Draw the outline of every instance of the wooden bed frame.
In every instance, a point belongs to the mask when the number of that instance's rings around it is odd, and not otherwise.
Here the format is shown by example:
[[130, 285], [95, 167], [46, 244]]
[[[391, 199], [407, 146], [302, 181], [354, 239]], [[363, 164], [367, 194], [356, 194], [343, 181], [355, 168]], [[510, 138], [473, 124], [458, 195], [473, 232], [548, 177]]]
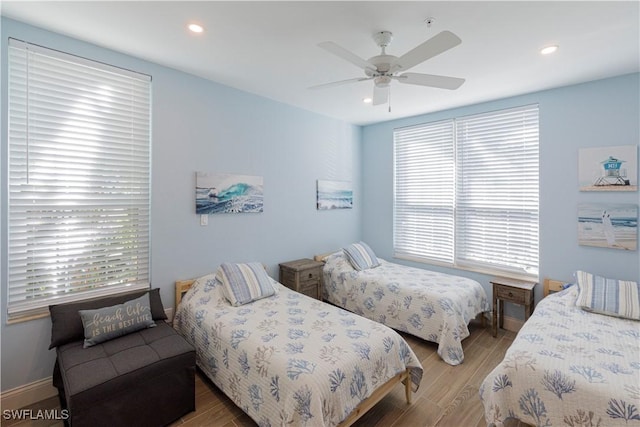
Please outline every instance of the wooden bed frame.
[[[350, 414], [347, 418], [340, 423], [337, 427], [349, 427], [393, 390], [397, 384], [404, 382], [405, 393], [405, 397], [408, 405], [412, 403], [410, 370], [408, 369], [403, 372], [400, 372], [381, 386], [374, 390], [372, 394], [366, 399], [361, 402]], [[176, 312], [181, 300], [194, 283], [196, 279], [188, 279], [186, 280], [180, 280], [175, 282], [175, 304]]]
[[559, 291], [563, 290], [563, 287], [566, 282], [561, 281], [552, 279], [545, 278], [543, 284], [543, 297], [547, 296], [551, 293], [559, 292]]

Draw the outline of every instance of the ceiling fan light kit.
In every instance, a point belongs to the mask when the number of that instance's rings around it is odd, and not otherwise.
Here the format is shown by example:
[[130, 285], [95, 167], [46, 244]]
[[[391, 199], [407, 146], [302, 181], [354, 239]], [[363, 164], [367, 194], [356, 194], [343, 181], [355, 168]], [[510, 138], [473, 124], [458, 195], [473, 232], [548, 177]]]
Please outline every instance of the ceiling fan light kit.
[[[331, 41], [322, 42], [318, 46], [362, 69], [366, 77], [355, 78], [314, 86], [309, 89], [320, 89], [368, 80], [374, 80], [374, 91], [371, 104], [376, 105], [384, 104], [388, 101], [391, 81], [396, 80], [401, 83], [454, 90], [460, 87], [466, 81], [461, 78], [418, 73], [406, 73], [407, 70], [460, 44], [462, 40], [450, 31], [443, 31], [399, 57], [387, 54], [386, 49], [393, 39], [393, 34], [388, 31], [380, 31], [373, 34], [374, 41], [381, 48], [381, 53], [366, 60]], [[434, 18], [428, 18], [425, 22], [429, 27]]]

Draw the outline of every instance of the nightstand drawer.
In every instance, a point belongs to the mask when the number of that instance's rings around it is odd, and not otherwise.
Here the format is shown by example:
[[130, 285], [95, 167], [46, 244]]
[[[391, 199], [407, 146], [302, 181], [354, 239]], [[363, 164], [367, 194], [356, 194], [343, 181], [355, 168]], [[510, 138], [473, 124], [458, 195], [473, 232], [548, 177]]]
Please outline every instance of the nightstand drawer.
[[518, 304], [524, 304], [526, 300], [526, 292], [528, 291], [518, 289], [508, 288], [497, 286], [496, 290], [498, 298], [511, 302]]
[[321, 270], [317, 269], [309, 269], [311, 270], [300, 271], [299, 273], [300, 277], [300, 281], [319, 281], [320, 279], [320, 274]]

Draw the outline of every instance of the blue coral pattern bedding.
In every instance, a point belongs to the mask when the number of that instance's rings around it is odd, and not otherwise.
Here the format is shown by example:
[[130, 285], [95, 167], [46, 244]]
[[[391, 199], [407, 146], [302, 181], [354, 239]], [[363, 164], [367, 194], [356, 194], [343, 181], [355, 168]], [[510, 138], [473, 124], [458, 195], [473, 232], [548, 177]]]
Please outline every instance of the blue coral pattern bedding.
[[409, 346], [398, 333], [385, 326], [290, 290], [277, 282], [272, 282], [278, 291], [275, 295], [238, 307], [230, 306], [213, 274], [197, 280], [179, 304], [174, 321], [174, 328], [196, 347], [196, 363], [212, 381], [260, 426], [335, 426], [347, 417], [359, 403], [371, 395], [373, 391], [399, 373], [409, 369], [412, 389], [417, 391], [422, 375], [422, 366]]
[[343, 254], [338, 252], [326, 258], [323, 273], [324, 279], [323, 298], [331, 303], [400, 331], [406, 332], [428, 341], [438, 343], [438, 355], [449, 365], [459, 365], [464, 359], [462, 340], [469, 336], [468, 322], [480, 313], [490, 310], [489, 302], [485, 290], [478, 282], [468, 278], [395, 264], [379, 258], [380, 266], [362, 271], [356, 271]]
[[534, 426], [579, 426], [583, 427], [640, 426], [640, 322], [585, 311], [575, 305], [578, 294], [577, 285], [548, 296], [537, 305], [533, 315], [524, 325], [507, 351], [503, 360], [484, 380], [480, 388], [480, 396], [483, 401], [487, 425], [501, 426], [506, 419], [515, 418]]

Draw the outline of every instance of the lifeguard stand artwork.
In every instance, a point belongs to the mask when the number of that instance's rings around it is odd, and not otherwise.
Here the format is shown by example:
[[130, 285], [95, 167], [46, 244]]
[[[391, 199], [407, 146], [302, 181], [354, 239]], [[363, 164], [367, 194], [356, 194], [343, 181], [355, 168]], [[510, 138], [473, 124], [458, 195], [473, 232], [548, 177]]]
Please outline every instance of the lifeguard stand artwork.
[[638, 191], [638, 145], [627, 145], [623, 146], [590, 147], [580, 148], [578, 154], [578, 179], [580, 191], [615, 192], [633, 192]]
[[630, 185], [630, 180], [627, 179], [626, 174], [626, 170], [621, 167], [625, 161], [617, 159], [609, 155], [608, 159], [601, 162], [602, 168], [602, 175], [596, 179], [593, 185], [596, 186], [607, 186], [616, 185], [626, 186]]

